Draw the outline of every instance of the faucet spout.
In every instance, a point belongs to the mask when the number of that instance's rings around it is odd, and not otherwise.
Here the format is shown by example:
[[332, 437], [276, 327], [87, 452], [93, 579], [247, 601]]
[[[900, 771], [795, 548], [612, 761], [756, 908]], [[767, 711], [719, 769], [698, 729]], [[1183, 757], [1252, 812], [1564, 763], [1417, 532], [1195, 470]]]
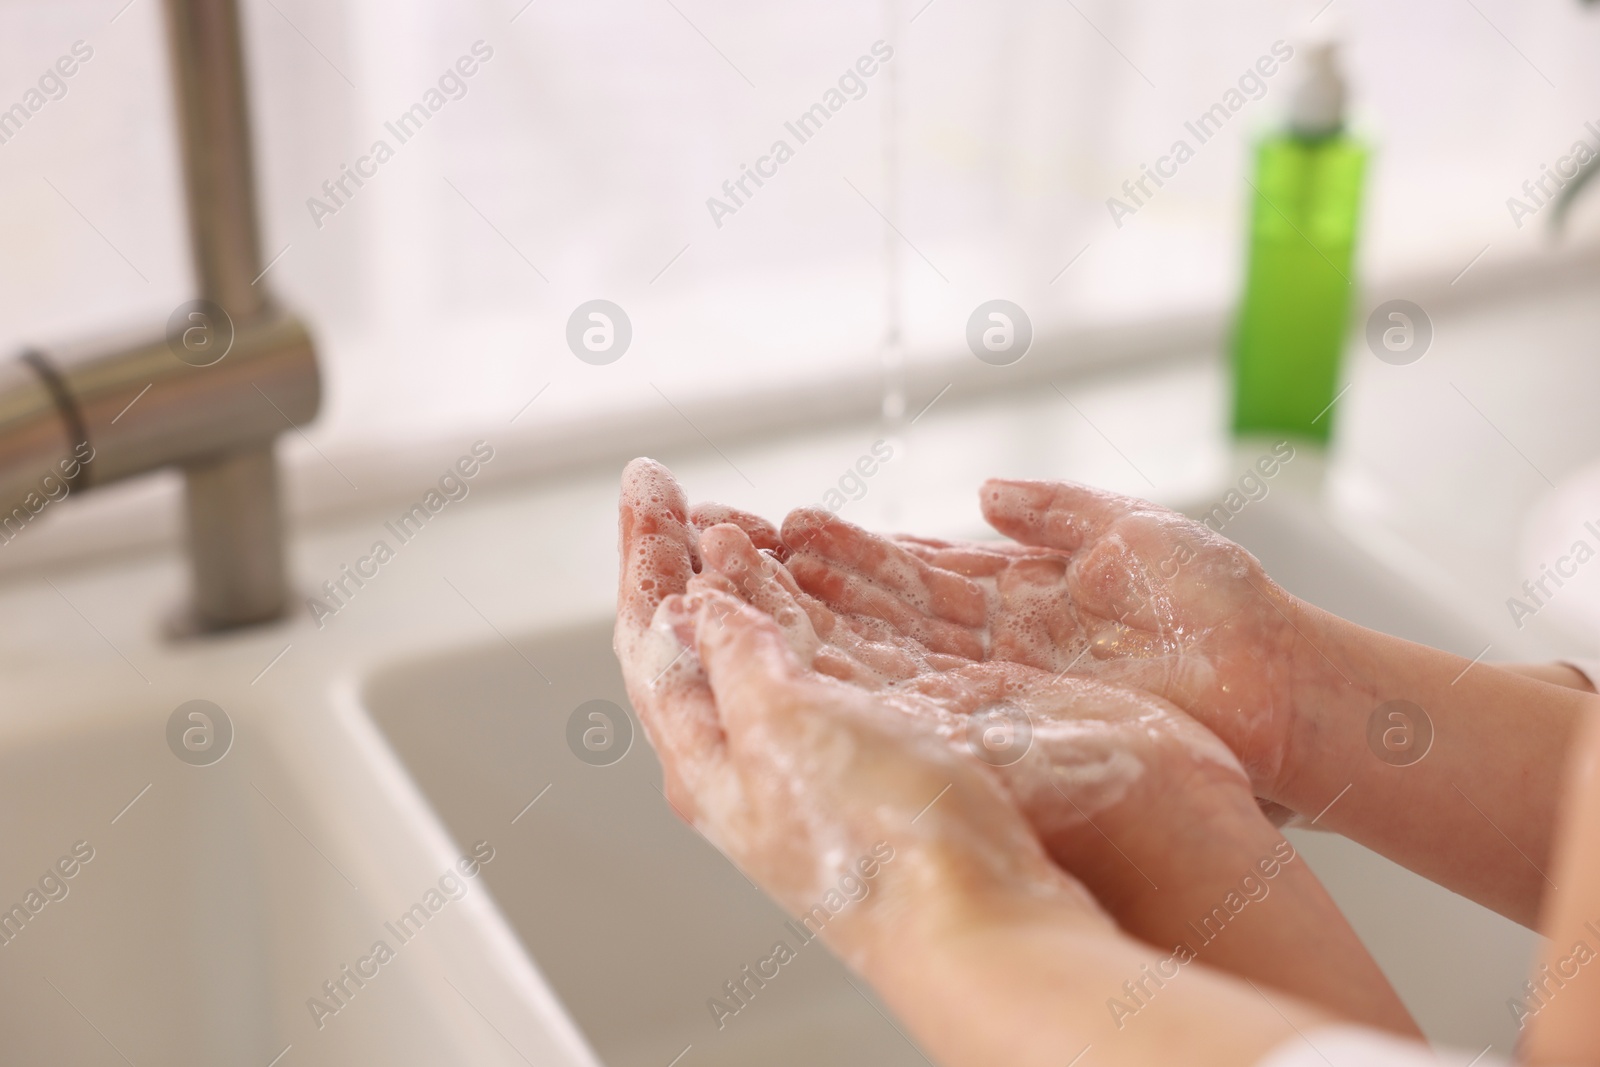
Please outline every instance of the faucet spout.
[[280, 501], [272, 443], [280, 433], [310, 421], [320, 406], [320, 379], [313, 341], [303, 323], [286, 313], [272, 311], [250, 322], [207, 338], [204, 347], [222, 352], [215, 362], [192, 364], [193, 352], [183, 344], [187, 331], [36, 350], [0, 370], [0, 501], [18, 505], [50, 475], [79, 492], [173, 465], [184, 471], [194, 605], [188, 627], [217, 630], [268, 621], [280, 616], [287, 602]]
[[[71, 489], [86, 489], [175, 464], [185, 473], [188, 546], [194, 590], [189, 627], [216, 631], [281, 617], [288, 601], [281, 505], [273, 446], [278, 434], [312, 420], [320, 406], [320, 379], [314, 347], [308, 328], [274, 302], [263, 281], [246, 84], [237, 0], [165, 0], [197, 299], [175, 311], [164, 333], [32, 352], [0, 370], [0, 508], [39, 497], [38, 487], [64, 481]], [[0, 515], [0, 529], [10, 516], [31, 512], [21, 504]]]

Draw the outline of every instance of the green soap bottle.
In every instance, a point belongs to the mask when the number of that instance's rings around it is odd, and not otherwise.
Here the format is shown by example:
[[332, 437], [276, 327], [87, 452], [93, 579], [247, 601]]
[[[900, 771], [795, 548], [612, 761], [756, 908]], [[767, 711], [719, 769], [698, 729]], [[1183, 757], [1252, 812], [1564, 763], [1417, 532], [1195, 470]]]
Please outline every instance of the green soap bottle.
[[1256, 148], [1246, 282], [1232, 343], [1234, 386], [1233, 427], [1235, 434], [1289, 434], [1323, 444], [1329, 439], [1352, 298], [1354, 253], [1367, 149], [1344, 132], [1344, 90], [1331, 43], [1306, 48], [1302, 77], [1291, 102], [1288, 128], [1261, 141]]

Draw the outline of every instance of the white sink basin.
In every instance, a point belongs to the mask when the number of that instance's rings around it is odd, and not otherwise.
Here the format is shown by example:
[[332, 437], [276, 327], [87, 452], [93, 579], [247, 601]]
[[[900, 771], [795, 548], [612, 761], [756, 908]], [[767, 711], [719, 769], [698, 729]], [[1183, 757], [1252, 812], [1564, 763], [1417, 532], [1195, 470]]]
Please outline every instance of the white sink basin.
[[[356, 704], [342, 664], [358, 656], [357, 642], [328, 635], [318, 644], [304, 623], [197, 643], [171, 644], [135, 605], [159, 604], [176, 585], [171, 561], [11, 586], [2, 592], [4, 618], [30, 620], [0, 637], [7, 681], [0, 745], [0, 1019], [5, 1064], [120, 1064], [225, 1067], [477, 1064], [593, 1067], [593, 1058], [494, 909], [481, 878], [459, 879], [460, 856]], [[205, 767], [183, 761], [169, 747], [165, 728], [178, 705], [203, 696], [223, 706], [235, 734], [222, 759]], [[508, 843], [498, 831], [483, 835], [498, 850]], [[290, 643], [292, 650], [264, 674], [263, 667]], [[323, 985], [344, 986], [335, 1000]]]
[[[289, 1043], [280, 1025], [296, 1005], [274, 994], [275, 976], [290, 959], [277, 938], [269, 902], [298, 881], [306, 886], [295, 923], [305, 933], [358, 918], [358, 900], [350, 893], [344, 915], [332, 914], [320, 889], [336, 875], [280, 821], [276, 828], [260, 815], [278, 818], [249, 784], [253, 776], [272, 790], [275, 776], [241, 745], [221, 767], [187, 767], [165, 752], [159, 732], [124, 726], [92, 733], [74, 731], [39, 737], [6, 752], [0, 774], [0, 809], [10, 813], [0, 863], [0, 907], [23, 909], [4, 916], [5, 947], [0, 948], [0, 1018], [10, 1063], [117, 1063], [115, 1049], [141, 1063], [266, 1063]], [[294, 804], [278, 784], [279, 804]]]
[[630, 751], [611, 766], [592, 766], [578, 759], [567, 745], [568, 716], [587, 700], [602, 699], [628, 706], [612, 649], [610, 619], [516, 643], [553, 683], [530, 683], [527, 662], [503, 644], [412, 663], [374, 678], [363, 694], [375, 720], [457, 841], [500, 833], [518, 845], [483, 873], [501, 908], [607, 1067], [662, 1067], [692, 1044], [684, 1063], [705, 1067], [728, 1065], [920, 1064], [923, 1058], [855, 987], [843, 966], [814, 944], [719, 1030], [706, 1002], [786, 934], [785, 915], [700, 836], [676, 817], [660, 792], [660, 764], [637, 729]]
[[[6, 1035], [6, 1063], [112, 1063], [264, 1066], [284, 1052], [283, 1064], [358, 1064], [499, 1063], [522, 1062], [460, 999], [472, 996], [486, 1013], [506, 1007], [483, 988], [485, 967], [451, 966], [446, 941], [488, 904], [481, 886], [465, 880], [466, 893], [404, 929], [406, 943], [387, 926], [406, 910], [394, 893], [421, 902], [438, 877], [385, 880], [368, 859], [341, 847], [339, 831], [317, 814], [270, 748], [255, 741], [251, 716], [238, 716], [242, 735], [222, 761], [206, 768], [186, 765], [166, 749], [160, 712], [146, 720], [52, 733], [9, 747], [0, 763], [0, 809], [9, 813], [0, 861], [4, 943], [0, 950], [0, 1028]], [[393, 960], [363, 966], [370, 974], [360, 986], [340, 972], [344, 964], [356, 969], [380, 939], [393, 949]], [[321, 986], [327, 980], [342, 981], [346, 993], [334, 1001]], [[312, 996], [330, 1007], [324, 1014], [307, 1007]]]

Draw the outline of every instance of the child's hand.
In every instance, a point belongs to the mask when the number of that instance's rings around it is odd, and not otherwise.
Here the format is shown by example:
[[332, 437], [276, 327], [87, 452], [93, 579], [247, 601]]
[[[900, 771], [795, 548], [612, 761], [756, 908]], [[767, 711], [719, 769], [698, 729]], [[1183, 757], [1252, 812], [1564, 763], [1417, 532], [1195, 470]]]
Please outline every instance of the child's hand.
[[878, 537], [818, 510], [797, 510], [783, 525], [789, 567], [800, 587], [839, 610], [871, 613], [948, 654], [1018, 662], [1053, 672], [1072, 671], [1149, 690], [1170, 700], [1216, 732], [1240, 758], [1262, 796], [1273, 797], [1285, 766], [1293, 706], [1309, 692], [1348, 684], [1319, 651], [1296, 601], [1268, 579], [1252, 555], [1198, 523], [1156, 505], [1064, 483], [990, 481], [982, 489], [982, 506], [992, 526], [1022, 543], [955, 543]]

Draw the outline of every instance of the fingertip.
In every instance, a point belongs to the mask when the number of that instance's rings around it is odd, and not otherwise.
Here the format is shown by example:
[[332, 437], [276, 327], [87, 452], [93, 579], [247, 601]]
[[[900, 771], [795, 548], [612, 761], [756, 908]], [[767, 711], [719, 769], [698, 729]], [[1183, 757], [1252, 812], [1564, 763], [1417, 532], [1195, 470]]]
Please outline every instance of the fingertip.
[[1038, 480], [1000, 477], [991, 477], [984, 480], [981, 484], [981, 491], [987, 492], [992, 488], [1042, 489], [1052, 484]]
[[682, 489], [667, 467], [651, 459], [639, 457], [625, 465], [620, 481], [619, 506], [619, 530], [624, 550], [637, 547], [635, 539], [640, 536], [658, 533], [672, 533], [687, 543], [683, 529], [687, 514], [686, 498]]
[[798, 585], [777, 552], [760, 549], [742, 528], [731, 524], [723, 524], [706, 529], [700, 536], [701, 553], [707, 568], [720, 574], [725, 580], [720, 587], [765, 612], [781, 618], [780, 609], [802, 595]]
[[652, 458], [645, 456], [639, 456], [631, 460], [625, 465], [623, 473], [624, 478], [636, 475], [642, 472], [653, 470], [666, 470], [665, 466]]
[[626, 464], [621, 479], [618, 518], [619, 549], [621, 557], [619, 603], [649, 614], [667, 593], [680, 591], [688, 575], [700, 569], [693, 528], [686, 525], [686, 500], [682, 489], [666, 466], [642, 456]]
[[1048, 497], [1037, 484], [990, 478], [980, 488], [980, 510], [986, 522], [1000, 533], [1022, 540], [1020, 535], [1037, 527], [1042, 513], [1048, 506]]
[[793, 509], [785, 518], [780, 530], [780, 537], [784, 546], [791, 552], [807, 550], [835, 518], [832, 512], [813, 506]]
[[702, 502], [691, 507], [688, 517], [690, 524], [705, 532], [716, 526], [728, 524], [740, 529], [756, 548], [775, 551], [781, 550], [782, 544], [777, 527], [763, 517], [726, 505], [710, 502]]
[[722, 524], [703, 531], [700, 537], [701, 556], [705, 565], [702, 574], [715, 575], [717, 588], [766, 610], [772, 610], [765, 597], [771, 569], [782, 570], [782, 565], [769, 563], [770, 556], [758, 551], [742, 528], [729, 524]]
[[791, 559], [798, 553], [808, 552], [847, 561], [864, 551], [872, 553], [894, 550], [893, 543], [888, 539], [852, 522], [825, 508], [810, 506], [792, 510], [785, 520], [781, 535]]
[[621, 483], [623, 494], [635, 499], [647, 498], [664, 505], [675, 503], [684, 506], [682, 490], [669, 468], [655, 460], [645, 457], [638, 457], [628, 463], [622, 472]]
[[1016, 479], [989, 478], [980, 485], [980, 502], [987, 516], [992, 509], [1003, 509], [1008, 512], [1020, 508], [1042, 511], [1050, 505], [1053, 495], [1051, 483]]
[[754, 555], [756, 547], [745, 529], [733, 523], [717, 523], [701, 530], [699, 541], [703, 556], [714, 566], [719, 568], [731, 561]]
[[1111, 522], [1132, 510], [1137, 501], [1078, 483], [1033, 481], [1009, 479], [990, 479], [984, 483], [980, 495], [980, 506], [987, 522], [998, 531], [1024, 544], [1074, 551], [1086, 541], [1104, 532]]

